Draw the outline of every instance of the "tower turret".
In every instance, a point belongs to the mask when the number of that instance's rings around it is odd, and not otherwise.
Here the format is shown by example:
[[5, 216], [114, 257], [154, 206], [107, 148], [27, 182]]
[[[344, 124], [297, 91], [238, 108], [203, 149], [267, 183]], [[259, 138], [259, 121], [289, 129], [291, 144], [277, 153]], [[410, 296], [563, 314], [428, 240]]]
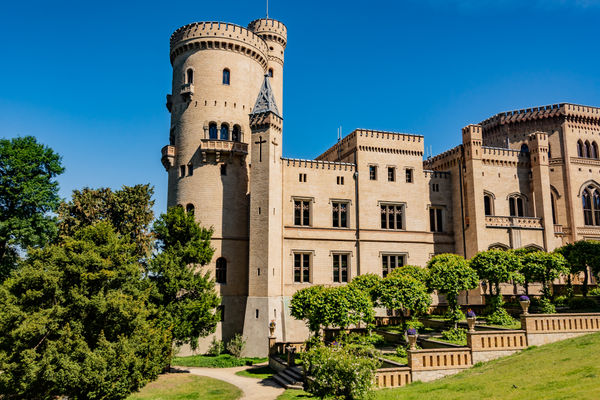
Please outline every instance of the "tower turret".
[[248, 25], [248, 29], [258, 35], [266, 42], [267, 48], [267, 67], [266, 72], [269, 76], [275, 100], [279, 108], [280, 113], [283, 114], [283, 77], [284, 55], [287, 42], [287, 28], [282, 22], [268, 18], [263, 19], [258, 19], [253, 21]]

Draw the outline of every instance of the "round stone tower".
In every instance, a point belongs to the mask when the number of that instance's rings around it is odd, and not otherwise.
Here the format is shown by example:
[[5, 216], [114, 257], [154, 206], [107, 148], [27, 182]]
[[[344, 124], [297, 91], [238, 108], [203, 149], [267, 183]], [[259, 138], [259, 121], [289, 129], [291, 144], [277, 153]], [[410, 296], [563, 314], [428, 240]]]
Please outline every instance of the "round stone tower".
[[274, 91], [281, 108], [283, 61], [283, 53], [286, 42], [286, 28], [281, 22], [270, 19], [259, 19], [251, 23], [248, 28], [221, 22], [199, 22], [186, 25], [176, 30], [170, 38], [170, 60], [173, 68], [172, 91], [167, 97], [167, 107], [171, 115], [169, 144], [162, 149], [162, 161], [168, 173], [168, 207], [180, 205], [190, 212], [194, 212], [197, 220], [204, 226], [213, 228], [212, 245], [216, 250], [211, 262], [207, 267], [216, 279], [218, 290], [223, 298], [224, 320], [217, 329], [217, 337], [225, 339], [242, 330], [248, 292], [249, 175], [251, 131], [249, 117], [266, 74], [272, 74]]

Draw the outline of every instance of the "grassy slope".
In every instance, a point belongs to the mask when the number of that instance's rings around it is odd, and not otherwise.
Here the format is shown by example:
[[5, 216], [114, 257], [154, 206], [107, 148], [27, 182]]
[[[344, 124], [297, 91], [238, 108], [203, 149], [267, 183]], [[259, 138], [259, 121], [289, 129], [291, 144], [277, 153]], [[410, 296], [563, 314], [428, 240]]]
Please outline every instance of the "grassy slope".
[[183, 357], [174, 357], [172, 363], [174, 366], [197, 367], [222, 368], [241, 366], [245, 366], [247, 361], [251, 361], [255, 364], [267, 361], [267, 358], [241, 358], [237, 359], [229, 354], [222, 354], [218, 356], [199, 355]]
[[218, 380], [210, 378], [180, 373], [182, 374], [165, 374], [160, 376], [159, 379], [146, 385], [141, 391], [128, 397], [128, 400], [234, 400], [240, 398], [243, 393], [238, 388], [228, 383]]
[[[375, 391], [376, 400], [415, 400], [420, 399], [437, 400], [489, 400], [496, 399], [509, 400], [564, 399], [591, 400], [600, 399], [600, 332], [568, 340], [529, 349], [517, 354], [480, 365], [453, 376], [428, 383], [416, 383], [403, 388]], [[309, 398], [300, 392], [285, 391], [287, 396], [279, 399], [291, 400], [295, 398], [304, 399]]]

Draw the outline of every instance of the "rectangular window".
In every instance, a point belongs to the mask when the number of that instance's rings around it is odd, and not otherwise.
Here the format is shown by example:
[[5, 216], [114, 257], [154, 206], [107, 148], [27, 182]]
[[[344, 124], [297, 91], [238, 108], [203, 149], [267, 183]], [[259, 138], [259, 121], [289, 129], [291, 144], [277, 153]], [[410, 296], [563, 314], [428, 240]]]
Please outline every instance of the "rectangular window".
[[337, 179], [337, 184], [340, 185], [344, 185], [344, 177], [340, 176], [338, 176]]
[[435, 192], [439, 192], [439, 184], [435, 183], [432, 183], [432, 191]]
[[404, 205], [390, 204], [381, 204], [381, 229], [389, 229], [400, 230], [404, 229], [403, 224]]
[[180, 168], [180, 177], [184, 177], [186, 172], [186, 167], [185, 165], [181, 165]]
[[299, 176], [299, 182], [305, 182], [307, 181], [307, 177], [305, 173], [300, 173]]
[[396, 268], [405, 265], [405, 259], [406, 255], [402, 254], [382, 254], [382, 275], [384, 278]]
[[395, 168], [393, 167], [388, 167], [388, 181], [393, 182], [395, 181]]
[[411, 169], [407, 169], [405, 170], [406, 178], [406, 183], [412, 183], [413, 181], [413, 170]]
[[188, 175], [191, 176], [193, 175], [193, 164], [189, 163], [191, 164], [188, 164]]
[[348, 282], [348, 254], [333, 254], [333, 282], [340, 283], [344, 283]]
[[369, 167], [369, 179], [372, 180], [376, 180], [377, 178], [377, 166], [371, 165]]
[[429, 210], [430, 224], [430, 228], [431, 232], [443, 232], [443, 219], [442, 208], [435, 207], [431, 207]]
[[305, 283], [310, 282], [310, 259], [311, 261], [310, 253], [294, 253], [294, 282], [299, 283]]
[[310, 200], [294, 200], [294, 224], [298, 226], [310, 226]]
[[346, 228], [348, 227], [348, 220], [347, 216], [348, 212], [348, 202], [332, 202], [333, 226], [333, 227]]
[[227, 166], [226, 164], [222, 164], [220, 167], [220, 172], [221, 176], [226, 176], [227, 174]]

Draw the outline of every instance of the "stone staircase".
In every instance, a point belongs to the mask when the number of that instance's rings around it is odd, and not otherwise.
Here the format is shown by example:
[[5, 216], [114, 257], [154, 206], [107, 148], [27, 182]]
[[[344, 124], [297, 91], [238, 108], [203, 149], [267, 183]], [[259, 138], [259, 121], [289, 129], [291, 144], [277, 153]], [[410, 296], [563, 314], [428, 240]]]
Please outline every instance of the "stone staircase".
[[293, 366], [285, 369], [272, 376], [272, 378], [275, 382], [281, 386], [286, 389], [294, 389], [303, 390], [303, 374], [302, 369], [298, 366]]

